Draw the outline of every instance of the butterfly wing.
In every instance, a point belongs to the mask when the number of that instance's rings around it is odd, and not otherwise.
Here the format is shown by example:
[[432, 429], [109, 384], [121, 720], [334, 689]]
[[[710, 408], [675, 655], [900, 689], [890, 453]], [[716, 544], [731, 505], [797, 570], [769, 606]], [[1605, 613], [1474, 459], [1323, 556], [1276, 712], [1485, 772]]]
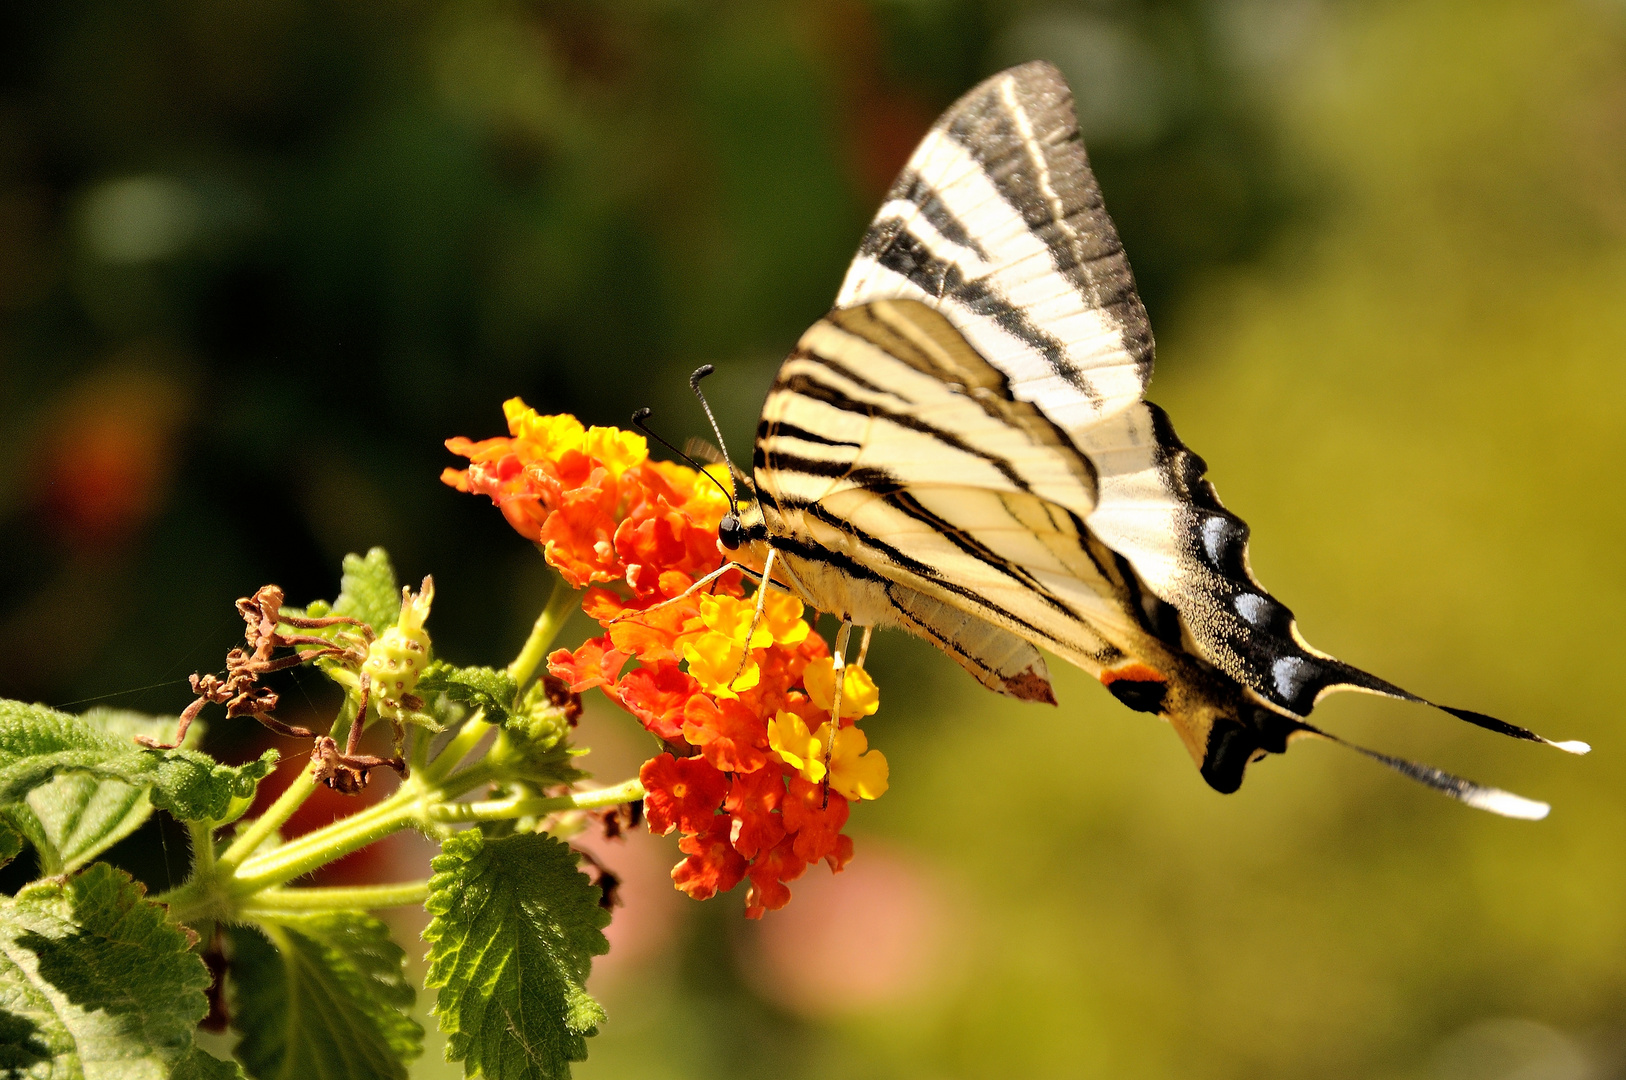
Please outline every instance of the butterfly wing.
[[1223, 509], [1203, 475], [1203, 462], [1180, 443], [1165, 415], [1141, 399], [1152, 368], [1153, 340], [1126, 258], [1089, 166], [1066, 82], [1051, 65], [1036, 61], [990, 77], [955, 103], [927, 133], [885, 198], [838, 293], [837, 309], [885, 299], [914, 299], [939, 311], [1006, 380], [1009, 393], [1047, 417], [1092, 464], [1098, 476], [1097, 503], [1081, 516], [1094, 534], [1129, 561], [1149, 592], [1177, 609], [1200, 655], [1277, 706], [1305, 716], [1320, 693], [1363, 674], [1328, 661], [1298, 640], [1291, 613], [1254, 582], [1246, 562], [1247, 525]]
[[[766, 401], [756, 447], [757, 494], [775, 536], [802, 543], [788, 553], [807, 594], [824, 608], [867, 624], [895, 621], [888, 606], [904, 609], [906, 625], [940, 642], [960, 640], [914, 594], [979, 618], [1096, 670], [1118, 655], [1096, 628], [1127, 618], [1107, 592], [1085, 546], [1084, 518], [1095, 506], [1096, 478], [1092, 464], [1039, 409], [1011, 397], [1006, 378], [967, 344], [942, 315], [916, 301], [883, 301], [833, 312], [808, 330], [784, 365]], [[884, 582], [885, 595], [867, 600], [853, 577]], [[1007, 689], [1021, 696], [1036, 683], [1028, 678]], [[983, 650], [955, 649], [963, 664]]]
[[[1109, 681], [1119, 663], [1157, 653], [1160, 677], [1190, 691], [1178, 702], [1163, 694], [1118, 693], [1130, 704], [1169, 715], [1187, 709], [1182, 732], [1210, 782], [1227, 790], [1240, 782], [1241, 766], [1263, 750], [1281, 750], [1320, 697], [1336, 688], [1422, 699], [1311, 648], [1298, 633], [1291, 612], [1258, 585], [1247, 565], [1248, 526], [1220, 504], [1199, 457], [1182, 445], [1162, 411], [1142, 398], [1151, 370], [1154, 342], [1125, 257], [1088, 164], [1066, 83], [1052, 66], [1037, 61], [1000, 73], [968, 92], [933, 125], [890, 190], [840, 288], [835, 311], [809, 331], [771, 389], [758, 437], [755, 477], [776, 537], [799, 545], [809, 596], [838, 598], [828, 605], [867, 623], [885, 621], [852, 599], [861, 593], [913, 629], [898, 590], [923, 599], [911, 610], [964, 612], [1026, 642], [1041, 644]], [[1474, 723], [1526, 739], [1534, 734], [1474, 712], [1447, 710]], [[912, 335], [938, 342], [935, 349], [899, 341]]]
[[1015, 398], [1036, 403], [1053, 421], [1069, 429], [1097, 421], [1139, 401], [1151, 372], [1154, 342], [1124, 253], [1087, 161], [1067, 83], [1051, 64], [1035, 61], [996, 75], [967, 93], [938, 120], [913, 153], [866, 233], [837, 296], [837, 309], [881, 299], [917, 299], [943, 312], [977, 351], [1006, 375]]

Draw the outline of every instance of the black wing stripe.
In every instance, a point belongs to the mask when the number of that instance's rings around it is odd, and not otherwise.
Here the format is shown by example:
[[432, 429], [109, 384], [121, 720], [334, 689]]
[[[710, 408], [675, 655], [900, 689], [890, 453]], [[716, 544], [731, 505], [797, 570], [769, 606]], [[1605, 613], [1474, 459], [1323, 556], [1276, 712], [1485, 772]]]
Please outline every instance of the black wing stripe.
[[816, 445], [860, 449], [863, 444], [855, 441], [833, 439], [783, 421], [770, 422], [765, 419], [758, 424], [757, 435], [758, 439], [770, 437], [785, 438]]
[[972, 237], [964, 224], [950, 209], [939, 193], [916, 172], [904, 172], [894, 183], [890, 198], [907, 200], [915, 205], [926, 220], [947, 240], [971, 251], [986, 263], [989, 255], [982, 244]]
[[[815, 501], [782, 497], [779, 504], [781, 510], [799, 511], [832, 527], [909, 573], [969, 602], [972, 606], [994, 614], [1008, 626], [1022, 628], [1036, 639], [1084, 655], [1095, 655], [1099, 648], [1068, 641], [1057, 636], [1053, 629], [1043, 627], [988, 598], [985, 592], [947, 578], [936, 568], [919, 561]], [[1066, 619], [1089, 627], [1089, 620], [1013, 564], [958, 531], [954, 531], [929, 511], [914, 504], [921, 521], [935, 526], [940, 534], [1054, 609]], [[803, 558], [842, 568], [860, 564], [847, 555], [806, 539], [774, 536], [769, 540], [775, 546]], [[898, 511], [917, 517], [908, 507], [888, 501]]]
[[[849, 397], [837, 387], [815, 379], [806, 373], [798, 372], [782, 380], [775, 388], [775, 393], [794, 393], [842, 411], [867, 416], [928, 436], [957, 451], [989, 463], [1024, 493], [1032, 491], [1029, 483], [1007, 459], [972, 445], [953, 433], [906, 413], [884, 409], [877, 404], [857, 401]], [[816, 359], [846, 379], [847, 374], [838, 363], [800, 350], [792, 357]], [[769, 454], [767, 464], [770, 469], [778, 468], [779, 454]]]
[[1066, 357], [1063, 343], [1031, 321], [1026, 312], [981, 278], [967, 278], [961, 264], [935, 254], [926, 241], [908, 229], [901, 218], [878, 222], [859, 252], [873, 257], [879, 265], [901, 276], [934, 298], [951, 300], [963, 306], [971, 315], [992, 321], [1004, 331], [1044, 357], [1049, 366], [1099, 409], [1104, 405], [1100, 393]]

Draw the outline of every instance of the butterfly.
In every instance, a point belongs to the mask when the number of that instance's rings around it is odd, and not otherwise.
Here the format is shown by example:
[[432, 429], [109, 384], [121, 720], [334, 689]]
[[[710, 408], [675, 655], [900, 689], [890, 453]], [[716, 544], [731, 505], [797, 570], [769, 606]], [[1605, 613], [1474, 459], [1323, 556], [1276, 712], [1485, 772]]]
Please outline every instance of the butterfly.
[[[1308, 645], [1290, 612], [1255, 580], [1248, 564], [1249, 526], [1220, 503], [1200, 457], [1180, 442], [1166, 413], [1143, 397], [1153, 363], [1153, 337], [1126, 258], [1088, 163], [1067, 83], [1052, 65], [1034, 61], [996, 74], [966, 93], [929, 130], [890, 189], [840, 287], [833, 310], [803, 334], [771, 385], [757, 428], [751, 474], [736, 470], [737, 506], [721, 522], [718, 540], [740, 566], [843, 621], [836, 654], [844, 656], [851, 625], [865, 630], [860, 666], [874, 627], [896, 627], [929, 640], [989, 689], [1026, 701], [1056, 702], [1041, 648], [1095, 676], [1123, 705], [1164, 718], [1176, 731], [1207, 783], [1224, 794], [1238, 790], [1247, 766], [1307, 736], [1340, 742], [1468, 805], [1512, 817], [1541, 819], [1548, 805], [1345, 742], [1307, 721], [1327, 693], [1351, 690], [1434, 704]], [[1435, 706], [1465, 721], [1507, 735], [1585, 754], [1584, 742], [1552, 742], [1524, 728], [1470, 710]]]

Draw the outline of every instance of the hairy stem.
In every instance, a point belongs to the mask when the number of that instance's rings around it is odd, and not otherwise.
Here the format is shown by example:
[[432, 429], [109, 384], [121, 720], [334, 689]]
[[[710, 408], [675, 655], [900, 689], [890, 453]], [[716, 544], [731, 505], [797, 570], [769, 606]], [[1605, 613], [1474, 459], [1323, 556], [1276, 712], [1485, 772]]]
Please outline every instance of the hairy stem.
[[429, 881], [423, 880], [397, 883], [350, 887], [320, 887], [291, 889], [273, 888], [258, 893], [242, 911], [243, 915], [251, 917], [259, 912], [278, 913], [293, 911], [338, 910], [374, 910], [393, 907], [422, 905], [429, 896]]
[[495, 726], [484, 721], [482, 713], [475, 713], [447, 743], [440, 752], [422, 771], [428, 782], [435, 783], [446, 777], [457, 764], [472, 751], [476, 746]]
[[240, 866], [227, 886], [234, 895], [245, 896], [290, 881], [420, 820], [423, 809], [418, 793], [403, 790], [390, 799], [310, 833], [275, 850], [249, 860]]
[[527, 640], [519, 653], [507, 669], [507, 673], [513, 677], [521, 690], [532, 680], [559, 630], [574, 607], [576, 591], [562, 576], [557, 576], [552, 593], [544, 609], [537, 619]]
[[219, 866], [221, 871], [229, 873], [282, 826], [315, 790], [316, 781], [310, 769], [301, 767], [298, 773], [271, 807], [240, 834], [221, 856]]
[[460, 823], [511, 819], [530, 816], [537, 816], [569, 810], [599, 809], [635, 801], [644, 797], [644, 788], [638, 780], [634, 779], [612, 787], [556, 797], [535, 797], [464, 803], [444, 803], [428, 808], [431, 820], [446, 823]]
[[193, 821], [188, 823], [192, 849], [192, 872], [194, 877], [203, 878], [211, 877], [215, 873], [216, 859], [214, 845], [214, 824], [206, 821]]

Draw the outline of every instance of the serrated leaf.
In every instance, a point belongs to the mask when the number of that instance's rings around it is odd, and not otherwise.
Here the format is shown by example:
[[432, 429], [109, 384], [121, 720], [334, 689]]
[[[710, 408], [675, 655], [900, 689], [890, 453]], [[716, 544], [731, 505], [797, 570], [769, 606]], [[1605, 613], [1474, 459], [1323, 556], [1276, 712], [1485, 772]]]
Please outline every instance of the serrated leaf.
[[[8, 807], [4, 813], [37, 850], [42, 877], [75, 871], [138, 828], [150, 815], [152, 807], [145, 787], [81, 774], [60, 775], [28, 793], [25, 802]], [[172, 735], [177, 721], [175, 717], [154, 717], [127, 710], [97, 708], [80, 715], [79, 720], [101, 731], [127, 741], [139, 733], [162, 739]], [[204, 724], [194, 722], [187, 734], [184, 746], [194, 747], [202, 737]]]
[[343, 560], [340, 592], [331, 609], [333, 614], [359, 618], [380, 634], [397, 621], [400, 609], [401, 593], [392, 564], [384, 547], [373, 547], [364, 557], [349, 553]]
[[486, 711], [488, 719], [494, 723], [504, 723], [508, 720], [518, 694], [517, 682], [507, 672], [485, 667], [459, 667], [437, 660], [429, 664], [419, 679], [415, 692], [421, 697], [427, 698], [443, 692], [451, 699]]
[[408, 1015], [416, 996], [403, 974], [404, 952], [390, 939], [387, 925], [361, 912], [333, 912], [262, 920], [260, 930], [237, 926], [228, 931], [232, 946], [230, 983], [234, 993], [233, 1026], [244, 1035], [236, 1051], [250, 1076], [257, 1080], [406, 1078], [406, 1064], [421, 1054], [423, 1031]]
[[223, 820], [234, 798], [251, 796], [259, 780], [268, 775], [278, 759], [275, 751], [266, 751], [258, 761], [235, 767], [222, 765], [201, 752], [189, 749], [151, 750], [96, 727], [84, 719], [41, 706], [0, 699], [0, 806], [17, 803], [59, 775], [84, 775], [99, 781], [119, 781], [146, 790], [153, 805], [168, 810], [183, 820]]
[[246, 1080], [246, 1074], [237, 1062], [223, 1060], [215, 1057], [200, 1048], [196, 1047], [176, 1066], [169, 1080]]
[[606, 1017], [601, 1006], [584, 990], [593, 957], [608, 950], [603, 931], [610, 914], [598, 905], [602, 894], [576, 866], [577, 856], [567, 845], [540, 833], [488, 839], [475, 829], [450, 838], [432, 864], [431, 894], [426, 906], [433, 917], [423, 936], [430, 944], [427, 988], [440, 988], [436, 1008], [441, 1030], [447, 1033], [447, 1060], [463, 1060], [466, 1075], [480, 1074], [492, 1080], [568, 1080], [570, 1062], [586, 1059], [586, 1039]]
[[208, 1011], [204, 992], [211, 979], [202, 961], [190, 951], [189, 935], [169, 921], [163, 908], [145, 899], [144, 889], [127, 875], [105, 864], [96, 864], [74, 877], [36, 882], [0, 904], [0, 1067], [41, 1076], [102, 1076], [162, 1080], [192, 1051], [194, 1026]]

